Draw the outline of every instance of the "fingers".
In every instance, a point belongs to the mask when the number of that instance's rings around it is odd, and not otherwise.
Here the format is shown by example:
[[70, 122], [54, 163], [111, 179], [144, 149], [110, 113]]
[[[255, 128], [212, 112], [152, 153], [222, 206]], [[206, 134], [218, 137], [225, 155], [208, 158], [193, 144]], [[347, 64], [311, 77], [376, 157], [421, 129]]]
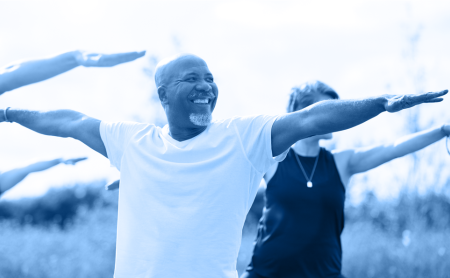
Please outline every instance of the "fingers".
[[128, 62], [135, 60], [142, 57], [146, 54], [146, 51], [142, 51], [138, 52], [132, 52], [113, 54], [104, 57], [106, 60], [107, 58], [111, 59], [111, 62], [115, 62], [117, 64]]
[[146, 53], [146, 51], [137, 51], [133, 52], [130, 52], [110, 54], [85, 53], [84, 52], [83, 57], [79, 63], [86, 67], [111, 67], [120, 64], [133, 61], [144, 56]]
[[443, 90], [439, 92], [429, 92], [423, 95], [426, 96], [428, 99], [440, 97], [446, 95], [448, 92], [448, 90]]
[[[440, 98], [448, 93], [448, 90], [443, 90], [439, 92], [431, 92], [415, 95], [409, 95], [414, 103], [414, 105], [422, 103], [437, 102], [439, 102], [443, 100], [444, 99]], [[437, 101], [432, 101], [435, 100]]]
[[434, 103], [443, 101], [443, 98], [436, 98], [434, 99], [429, 100], [423, 102], [425, 103]]
[[73, 165], [79, 162], [87, 159], [87, 157], [79, 157], [81, 158], [77, 158], [69, 159], [63, 162], [66, 164], [70, 164]]
[[82, 157], [78, 158], [70, 159], [72, 161], [77, 162], [82, 161], [87, 159], [87, 157]]
[[443, 90], [439, 92], [430, 92], [425, 95], [427, 95], [431, 98], [435, 98], [443, 96], [447, 94], [448, 92], [448, 90]]

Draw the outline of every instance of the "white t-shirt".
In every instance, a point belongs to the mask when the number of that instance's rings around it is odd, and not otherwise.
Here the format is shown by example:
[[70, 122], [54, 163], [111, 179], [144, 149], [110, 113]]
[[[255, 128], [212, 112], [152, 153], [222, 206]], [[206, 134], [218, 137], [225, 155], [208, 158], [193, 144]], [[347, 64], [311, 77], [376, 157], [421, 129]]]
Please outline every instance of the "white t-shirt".
[[276, 158], [272, 158], [271, 141], [271, 127], [277, 116], [260, 115], [249, 117], [238, 117], [212, 122], [204, 132], [193, 138], [180, 142], [171, 138], [167, 124], [163, 129], [153, 125], [128, 122], [100, 123], [100, 133], [112, 165], [121, 170], [115, 274], [115, 278], [146, 278], [150, 277], [165, 278], [194, 278], [198, 277], [237, 278], [236, 264], [244, 221], [251, 206], [264, 173], [273, 164], [284, 159], [286, 152]]

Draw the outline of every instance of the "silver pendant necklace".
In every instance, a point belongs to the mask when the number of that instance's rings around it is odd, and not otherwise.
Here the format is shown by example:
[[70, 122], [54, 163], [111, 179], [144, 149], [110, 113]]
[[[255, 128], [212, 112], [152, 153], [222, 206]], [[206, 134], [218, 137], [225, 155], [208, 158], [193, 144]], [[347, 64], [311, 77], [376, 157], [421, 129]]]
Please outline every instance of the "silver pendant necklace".
[[319, 154], [317, 155], [313, 169], [311, 175], [311, 176], [309, 179], [308, 177], [305, 170], [304, 169], [298, 156], [299, 156], [294, 150], [294, 152], [296, 159], [304, 175], [306, 180], [307, 180], [307, 187], [310, 188], [313, 186], [312, 179], [317, 165], [320, 154], [320, 150], [319, 149]]

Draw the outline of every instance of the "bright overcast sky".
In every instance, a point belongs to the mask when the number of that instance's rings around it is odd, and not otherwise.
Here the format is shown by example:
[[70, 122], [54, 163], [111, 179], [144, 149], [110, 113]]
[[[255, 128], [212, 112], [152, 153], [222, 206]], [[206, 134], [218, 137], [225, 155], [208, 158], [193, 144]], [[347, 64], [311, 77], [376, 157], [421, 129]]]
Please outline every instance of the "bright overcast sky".
[[[0, 65], [6, 65], [16, 60], [42, 57], [74, 49], [104, 52], [147, 50], [147, 56], [134, 62], [112, 68], [79, 68], [47, 81], [18, 89], [0, 97], [0, 106], [35, 109], [73, 109], [103, 120], [119, 120], [152, 121], [159, 108], [150, 100], [155, 85], [144, 72], [144, 68], [151, 66], [150, 57], [159, 59], [181, 52], [193, 53], [205, 59], [214, 75], [219, 88], [220, 95], [214, 118], [220, 118], [241, 115], [284, 112], [290, 87], [311, 79], [318, 79], [330, 85], [344, 98], [356, 98], [384, 94], [414, 93], [421, 89], [435, 91], [450, 87], [450, 50], [450, 1], [239, 1], [35, 1], [0, 1]], [[2, 198], [11, 198], [40, 194], [50, 187], [105, 178], [110, 180], [119, 176], [105, 158], [72, 139], [52, 138], [36, 134], [17, 125], [2, 123], [0, 127], [0, 172], [40, 160], [64, 157], [87, 156], [91, 159], [76, 166], [60, 166], [48, 171], [31, 175]], [[408, 111], [394, 115], [386, 113], [357, 128], [339, 133], [328, 146], [343, 148], [389, 142], [409, 132], [405, 127]], [[402, 158], [354, 179], [352, 189], [355, 194], [366, 189], [375, 189], [380, 196], [394, 196], [407, 180], [411, 164], [409, 158]], [[434, 160], [421, 163], [417, 170], [423, 180], [420, 187], [443, 184], [448, 176], [441, 174], [450, 164], [442, 141], [422, 153], [423, 157]], [[450, 121], [450, 98], [440, 104], [420, 107], [420, 129]]]

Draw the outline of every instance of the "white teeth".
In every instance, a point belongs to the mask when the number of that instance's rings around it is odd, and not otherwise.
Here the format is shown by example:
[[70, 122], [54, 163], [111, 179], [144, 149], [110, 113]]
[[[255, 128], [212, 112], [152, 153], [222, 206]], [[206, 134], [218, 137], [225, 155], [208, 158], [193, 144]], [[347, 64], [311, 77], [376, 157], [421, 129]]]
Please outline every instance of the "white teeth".
[[201, 103], [206, 104], [210, 101], [207, 99], [196, 99], [192, 102], [197, 103]]

